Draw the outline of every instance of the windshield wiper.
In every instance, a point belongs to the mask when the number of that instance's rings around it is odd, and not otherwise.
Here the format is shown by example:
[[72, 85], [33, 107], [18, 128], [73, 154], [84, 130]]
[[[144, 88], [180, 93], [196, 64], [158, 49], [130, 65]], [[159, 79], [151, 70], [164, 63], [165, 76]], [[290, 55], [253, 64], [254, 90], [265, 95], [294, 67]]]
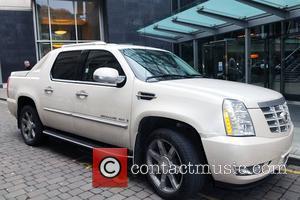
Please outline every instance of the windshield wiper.
[[185, 75], [185, 77], [190, 78], [200, 78], [204, 77], [200, 74], [194, 74], [192, 75]]
[[166, 74], [162, 75], [158, 75], [152, 76], [146, 78], [146, 82], [151, 79], [160, 78], [193, 78], [202, 77], [201, 75], [197, 74], [190, 75], [186, 75], [170, 74]]
[[165, 74], [163, 75], [159, 75], [151, 76], [146, 78], [146, 82], [151, 79], [160, 78], [186, 78], [186, 76], [184, 75], [170, 74]]

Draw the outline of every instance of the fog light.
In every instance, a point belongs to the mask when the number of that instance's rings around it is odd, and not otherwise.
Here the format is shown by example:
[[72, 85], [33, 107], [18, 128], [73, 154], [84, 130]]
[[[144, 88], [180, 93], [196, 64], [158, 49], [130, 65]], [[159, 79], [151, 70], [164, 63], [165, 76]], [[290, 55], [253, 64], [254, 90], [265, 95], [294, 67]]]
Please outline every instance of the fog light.
[[264, 163], [263, 163], [251, 166], [240, 166], [235, 168], [236, 175], [238, 176], [242, 176], [257, 175], [263, 173], [264, 166], [268, 166], [267, 164], [268, 162]]
[[258, 174], [262, 173], [262, 169], [264, 164], [259, 164], [261, 165], [256, 165], [252, 167], [252, 169], [253, 171], [252, 170], [253, 174]]
[[240, 167], [236, 169], [236, 175], [239, 176], [248, 176], [253, 174], [249, 169], [248, 167], [243, 168], [245, 167]]

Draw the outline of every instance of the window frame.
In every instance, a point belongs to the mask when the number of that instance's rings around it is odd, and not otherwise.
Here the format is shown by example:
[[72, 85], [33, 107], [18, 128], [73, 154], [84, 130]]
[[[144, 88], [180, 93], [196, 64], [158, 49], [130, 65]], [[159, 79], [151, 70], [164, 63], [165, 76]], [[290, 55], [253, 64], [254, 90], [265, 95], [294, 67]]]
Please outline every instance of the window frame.
[[80, 52], [79, 62], [77, 63], [76, 67], [77, 69], [75, 73], [76, 73], [76, 79], [80, 79], [80, 74], [79, 69], [80, 71], [80, 65], [82, 54], [82, 50], [72, 50], [68, 51], [62, 51], [58, 53], [55, 59], [54, 63], [53, 63], [49, 73], [50, 74], [50, 78], [52, 81], [63, 82], [75, 82], [79, 80], [74, 80], [64, 79], [54, 78], [52, 74], [53, 69], [58, 60], [58, 58], [61, 54], [71, 52]]
[[138, 75], [137, 74], [135, 69], [134, 69], [126, 56], [127, 55], [124, 55], [123, 51], [127, 49], [140, 50], [140, 49], [143, 50], [149, 50], [161, 52], [165, 52], [173, 54], [182, 62], [185, 63], [193, 69], [198, 73], [200, 74], [198, 75], [203, 75], [195, 69], [195, 68], [190, 65], [185, 61], [174, 53], [166, 50], [156, 49], [139, 48], [121, 48], [123, 49], [119, 49], [119, 51], [124, 58], [126, 63], [127, 63], [130, 69], [133, 73], [135, 78], [137, 78], [137, 79], [142, 81], [148, 83], [147, 81], [142, 78]]
[[118, 63], [124, 75], [120, 75], [119, 73], [119, 76], [125, 76], [126, 78], [125, 72], [121, 65], [121, 64], [117, 58], [111, 51], [103, 49], [91, 49], [89, 50], [88, 50], [85, 59], [84, 57], [84, 62], [82, 66], [81, 73], [81, 81], [86, 82], [92, 82], [92, 83], [95, 81], [87, 81], [83, 80], [83, 76], [84, 70], [89, 59], [89, 55], [93, 52], [100, 52], [98, 51], [108, 53], [115, 58], [115, 59]]
[[[77, 50], [63, 51], [59, 52], [50, 70], [50, 80], [54, 82], [70, 83], [81, 84], [89, 85], [102, 86], [110, 87], [121, 88], [126, 85], [127, 81], [127, 76], [125, 71], [122, 66], [120, 61], [118, 59], [114, 54], [114, 53], [108, 50], [104, 49], [85, 49], [81, 50]], [[92, 51], [104, 51], [108, 52], [113, 55], [119, 64], [121, 68], [124, 73], [124, 78], [125, 76], [124, 82], [118, 85], [118, 84], [103, 83], [87, 81], [83, 81], [83, 71], [86, 63], [88, 59], [89, 53]], [[78, 64], [79, 64], [77, 72], [77, 78], [80, 80], [75, 80], [59, 79], [53, 78], [52, 74], [52, 70], [56, 62], [59, 55], [64, 52], [70, 52], [73, 51], [81, 51], [79, 62]]]

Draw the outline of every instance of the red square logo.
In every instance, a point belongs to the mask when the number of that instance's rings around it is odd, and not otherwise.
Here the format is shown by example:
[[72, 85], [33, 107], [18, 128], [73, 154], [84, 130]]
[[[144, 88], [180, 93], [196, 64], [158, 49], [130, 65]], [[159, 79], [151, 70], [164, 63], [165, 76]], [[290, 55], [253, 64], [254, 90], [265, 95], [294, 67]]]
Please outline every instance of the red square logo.
[[127, 148], [94, 148], [93, 151], [93, 187], [128, 187], [128, 182], [127, 159]]

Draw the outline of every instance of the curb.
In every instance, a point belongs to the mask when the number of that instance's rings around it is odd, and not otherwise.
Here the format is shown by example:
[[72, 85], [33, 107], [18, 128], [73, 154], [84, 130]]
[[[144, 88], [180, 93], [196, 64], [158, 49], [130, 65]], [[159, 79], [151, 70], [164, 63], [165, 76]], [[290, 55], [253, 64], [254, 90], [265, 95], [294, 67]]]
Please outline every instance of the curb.
[[292, 164], [298, 166], [300, 166], [300, 156], [294, 154], [290, 154], [289, 158], [287, 162], [288, 164]]
[[300, 104], [300, 102], [298, 101], [287, 101], [287, 103], [291, 105], [295, 105], [299, 106]]

